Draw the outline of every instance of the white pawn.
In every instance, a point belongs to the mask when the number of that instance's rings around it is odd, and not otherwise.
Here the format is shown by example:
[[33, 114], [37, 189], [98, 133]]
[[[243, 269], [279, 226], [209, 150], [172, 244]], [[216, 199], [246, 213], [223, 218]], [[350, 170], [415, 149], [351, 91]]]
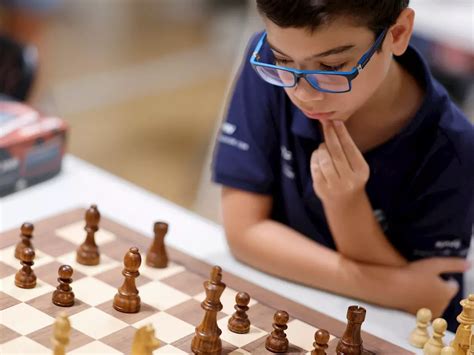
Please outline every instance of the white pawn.
[[456, 352], [454, 348], [450, 346], [446, 346], [442, 348], [441, 351], [440, 355], [456, 355]]
[[445, 345], [443, 339], [445, 332], [447, 328], [447, 321], [441, 318], [437, 318], [432, 322], [433, 330], [433, 335], [424, 346], [423, 351], [424, 355], [441, 355], [441, 351]]
[[430, 310], [426, 308], [422, 308], [417, 311], [416, 317], [417, 325], [410, 335], [409, 340], [410, 344], [415, 347], [419, 348], [423, 348], [423, 347], [429, 339], [430, 336], [428, 331], [428, 327], [430, 322], [432, 318], [432, 314]]
[[470, 345], [469, 355], [474, 355], [474, 325], [472, 325], [471, 328]]

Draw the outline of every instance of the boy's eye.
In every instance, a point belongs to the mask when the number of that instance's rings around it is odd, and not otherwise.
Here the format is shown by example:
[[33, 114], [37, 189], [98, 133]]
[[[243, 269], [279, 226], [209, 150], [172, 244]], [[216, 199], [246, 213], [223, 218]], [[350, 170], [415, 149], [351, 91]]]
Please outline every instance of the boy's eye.
[[287, 65], [293, 61], [287, 60], [289, 59], [275, 58], [275, 64], [278, 65], [284, 66]]
[[321, 64], [321, 69], [327, 71], [338, 71], [344, 67], [346, 63], [341, 63], [343, 64], [335, 65], [329, 65]]

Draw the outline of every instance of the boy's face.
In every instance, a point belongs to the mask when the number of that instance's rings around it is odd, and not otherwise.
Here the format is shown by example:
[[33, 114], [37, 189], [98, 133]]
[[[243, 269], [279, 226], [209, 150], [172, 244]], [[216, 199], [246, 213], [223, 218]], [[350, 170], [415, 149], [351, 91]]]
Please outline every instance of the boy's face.
[[[268, 19], [264, 19], [267, 31], [267, 40], [272, 49], [277, 65], [306, 70], [323, 70], [350, 71], [365, 52], [375, 43], [375, 34], [366, 27], [357, 27], [345, 18], [341, 18], [326, 26], [322, 26], [312, 33], [305, 28], [283, 28], [279, 27]], [[391, 51], [386, 48], [386, 39], [381, 52], [376, 52], [366, 66], [352, 82], [352, 91], [345, 93], [327, 93], [316, 90], [304, 79], [300, 79], [296, 87], [284, 88], [292, 102], [305, 113], [308, 118], [323, 120], [339, 120], [346, 121], [359, 109], [367, 103], [380, 86], [387, 74], [390, 66], [392, 55]], [[339, 47], [344, 47], [342, 51], [329, 55], [319, 56], [317, 55]]]

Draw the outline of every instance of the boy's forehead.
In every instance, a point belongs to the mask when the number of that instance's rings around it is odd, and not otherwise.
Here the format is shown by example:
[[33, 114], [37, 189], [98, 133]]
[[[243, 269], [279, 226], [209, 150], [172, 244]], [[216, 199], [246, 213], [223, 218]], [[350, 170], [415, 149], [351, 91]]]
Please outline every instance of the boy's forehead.
[[309, 57], [319, 53], [323, 53], [332, 49], [343, 46], [352, 46], [355, 48], [359, 46], [366, 46], [369, 42], [373, 40], [373, 33], [366, 27], [353, 25], [350, 21], [335, 21], [329, 24], [321, 26], [312, 31], [307, 28], [293, 28], [295, 27], [284, 28], [280, 27], [268, 19], [264, 19], [267, 35], [267, 39], [272, 48], [282, 54], [300, 59]]

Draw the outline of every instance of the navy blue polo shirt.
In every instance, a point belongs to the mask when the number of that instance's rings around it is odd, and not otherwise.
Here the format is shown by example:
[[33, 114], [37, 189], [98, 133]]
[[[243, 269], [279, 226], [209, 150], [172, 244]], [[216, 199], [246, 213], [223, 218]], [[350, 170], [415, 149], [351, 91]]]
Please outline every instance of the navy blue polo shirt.
[[[366, 189], [376, 216], [393, 246], [410, 261], [433, 256], [466, 256], [470, 245], [474, 216], [474, 127], [451, 101], [445, 90], [432, 76], [425, 62], [413, 47], [409, 47], [405, 53], [395, 59], [416, 78], [426, 92], [421, 106], [408, 125], [388, 141], [363, 154], [370, 167], [370, 176]], [[251, 41], [234, 88], [228, 111], [218, 136], [213, 164], [213, 180], [225, 186], [274, 197], [271, 218], [292, 228], [313, 240], [332, 249], [336, 248], [326, 220], [321, 202], [314, 192], [310, 170], [310, 156], [323, 139], [318, 122], [307, 118], [290, 100], [283, 89], [264, 82], [250, 65], [249, 59], [258, 39], [258, 34]], [[452, 330], [457, 324], [454, 317], [461, 311], [459, 304], [463, 290], [462, 274], [448, 275], [456, 278], [461, 285], [461, 290], [444, 315]], [[272, 62], [272, 53], [266, 43], [261, 52], [263, 62]]]

